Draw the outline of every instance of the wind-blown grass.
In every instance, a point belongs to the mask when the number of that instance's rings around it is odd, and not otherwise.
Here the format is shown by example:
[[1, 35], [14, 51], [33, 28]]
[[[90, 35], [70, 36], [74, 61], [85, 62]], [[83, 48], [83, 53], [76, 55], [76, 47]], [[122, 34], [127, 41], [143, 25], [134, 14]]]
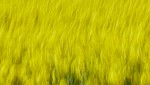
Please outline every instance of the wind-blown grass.
[[0, 0], [0, 85], [150, 85], [150, 20], [150, 0]]

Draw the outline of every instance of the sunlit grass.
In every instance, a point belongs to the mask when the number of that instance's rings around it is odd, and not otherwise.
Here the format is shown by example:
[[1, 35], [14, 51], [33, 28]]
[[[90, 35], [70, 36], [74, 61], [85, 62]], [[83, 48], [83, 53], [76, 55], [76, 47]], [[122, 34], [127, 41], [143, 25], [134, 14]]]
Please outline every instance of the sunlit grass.
[[150, 0], [0, 0], [0, 85], [150, 85], [150, 18]]

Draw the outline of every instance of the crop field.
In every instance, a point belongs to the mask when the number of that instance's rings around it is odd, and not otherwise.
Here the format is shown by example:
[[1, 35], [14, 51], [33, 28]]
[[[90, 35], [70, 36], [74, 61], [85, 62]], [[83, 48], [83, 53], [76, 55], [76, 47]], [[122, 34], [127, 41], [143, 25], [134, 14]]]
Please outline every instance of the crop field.
[[150, 0], [0, 0], [0, 85], [150, 85]]

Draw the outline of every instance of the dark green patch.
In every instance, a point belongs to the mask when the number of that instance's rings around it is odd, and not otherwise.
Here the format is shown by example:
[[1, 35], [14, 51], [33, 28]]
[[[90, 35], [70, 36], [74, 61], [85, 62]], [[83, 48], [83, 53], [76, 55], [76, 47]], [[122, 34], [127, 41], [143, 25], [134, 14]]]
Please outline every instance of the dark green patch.
[[69, 74], [67, 75], [68, 85], [86, 85], [86, 82], [84, 80], [82, 81], [76, 78], [76, 76], [72, 74]]
[[20, 78], [16, 76], [16, 78], [15, 76], [12, 82], [11, 85], [23, 85], [23, 84]]
[[131, 79], [130, 78], [126, 78], [124, 82], [124, 85], [131, 85]]

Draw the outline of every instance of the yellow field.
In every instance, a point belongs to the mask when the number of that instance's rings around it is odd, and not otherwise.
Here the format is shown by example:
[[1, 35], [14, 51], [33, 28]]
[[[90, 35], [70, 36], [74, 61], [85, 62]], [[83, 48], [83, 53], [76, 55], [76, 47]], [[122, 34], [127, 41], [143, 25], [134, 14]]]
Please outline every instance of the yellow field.
[[150, 85], [150, 0], [0, 0], [0, 85]]

